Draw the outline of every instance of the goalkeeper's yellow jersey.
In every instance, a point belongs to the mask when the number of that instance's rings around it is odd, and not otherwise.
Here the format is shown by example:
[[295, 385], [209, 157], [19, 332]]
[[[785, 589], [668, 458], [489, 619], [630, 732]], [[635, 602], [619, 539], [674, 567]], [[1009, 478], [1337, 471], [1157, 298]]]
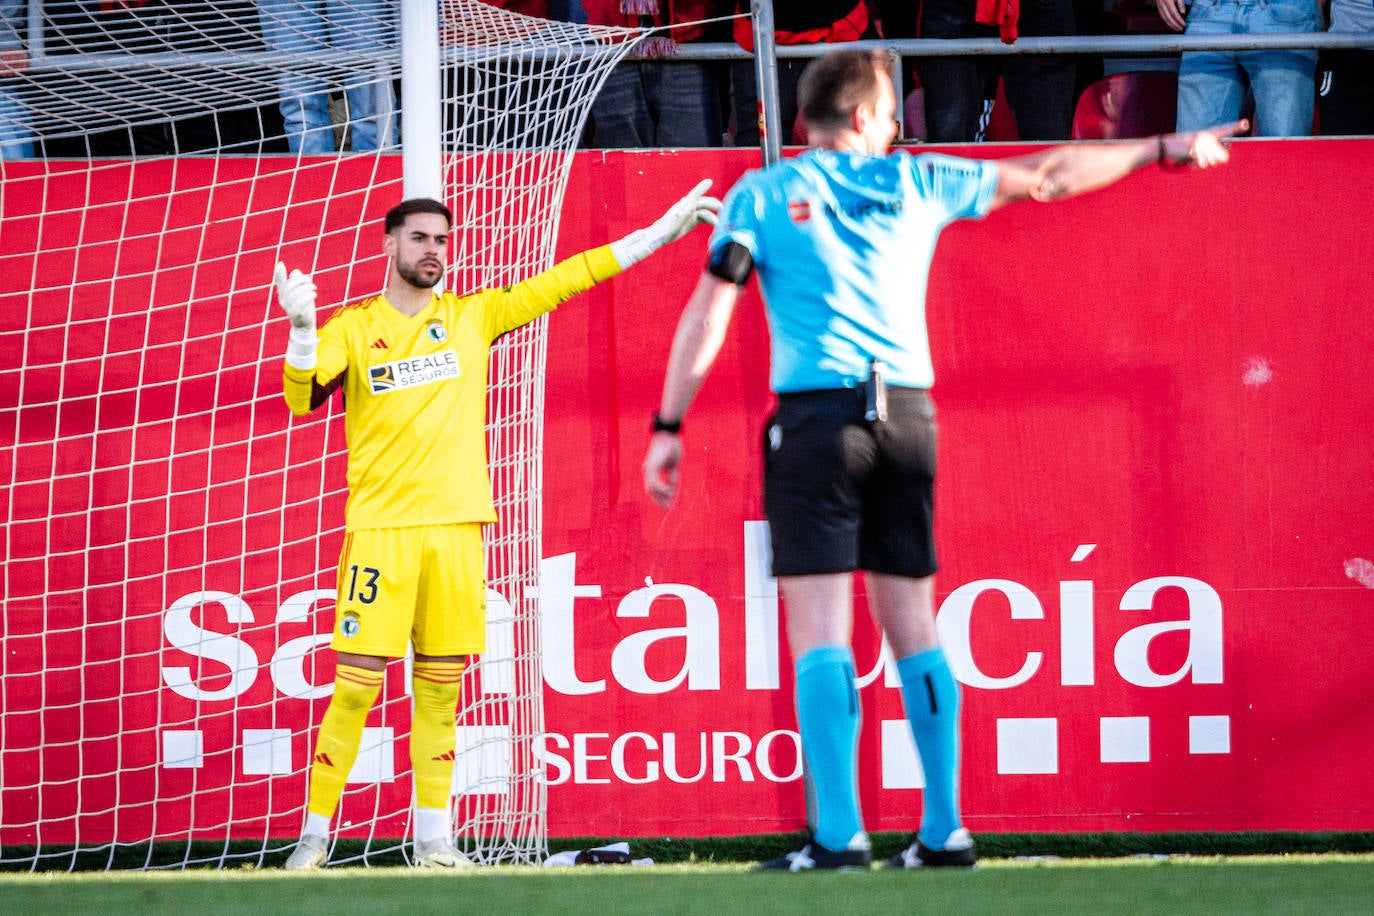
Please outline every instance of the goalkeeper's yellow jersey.
[[336, 388], [343, 387], [348, 451], [346, 526], [348, 530], [450, 523], [495, 521], [485, 439], [486, 394], [489, 348], [498, 336], [523, 325], [576, 294], [620, 272], [608, 245], [571, 257], [547, 271], [513, 286], [461, 296], [449, 291], [437, 295], [413, 318], [400, 313], [382, 294], [336, 310], [320, 330], [316, 368], [309, 370], [284, 367], [284, 396], [293, 414], [305, 415], [325, 402]]

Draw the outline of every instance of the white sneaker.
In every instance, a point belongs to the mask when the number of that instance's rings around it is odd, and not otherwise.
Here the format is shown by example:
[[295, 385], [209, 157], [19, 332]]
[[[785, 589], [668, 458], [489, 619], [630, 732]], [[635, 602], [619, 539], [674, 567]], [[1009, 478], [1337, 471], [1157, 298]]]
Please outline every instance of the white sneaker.
[[297, 847], [283, 866], [284, 870], [313, 870], [322, 867], [326, 862], [328, 855], [328, 841], [326, 837], [312, 834], [303, 834]]
[[447, 839], [440, 838], [432, 841], [415, 841], [415, 865], [419, 867], [442, 868], [463, 868], [472, 867], [475, 863], [464, 854], [453, 847]]

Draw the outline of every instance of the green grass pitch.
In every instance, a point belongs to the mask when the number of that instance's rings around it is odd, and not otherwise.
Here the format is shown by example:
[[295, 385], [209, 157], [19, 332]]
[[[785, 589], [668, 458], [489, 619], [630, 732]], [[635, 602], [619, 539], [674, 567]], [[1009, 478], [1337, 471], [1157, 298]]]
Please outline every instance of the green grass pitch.
[[423, 914], [427, 913], [612, 914], [887, 914], [916, 912], [935, 914], [1161, 914], [1349, 914], [1374, 912], [1374, 854], [1025, 860], [988, 859], [974, 871], [872, 871], [868, 873], [755, 874], [744, 864], [687, 864], [550, 868], [506, 866], [440, 874], [405, 868], [329, 868], [306, 876], [253, 868], [159, 872], [0, 874], [0, 912], [17, 914], [90, 913], [102, 916], [203, 913], [224, 914]]

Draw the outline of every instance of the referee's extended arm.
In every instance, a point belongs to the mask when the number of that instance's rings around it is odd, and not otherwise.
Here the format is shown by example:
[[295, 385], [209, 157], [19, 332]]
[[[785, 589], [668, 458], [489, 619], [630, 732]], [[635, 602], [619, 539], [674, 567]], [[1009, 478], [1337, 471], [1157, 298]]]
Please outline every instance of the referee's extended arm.
[[992, 209], [1020, 200], [1051, 201], [1065, 199], [1105, 187], [1141, 168], [1153, 164], [1207, 168], [1224, 164], [1230, 157], [1224, 142], [1249, 128], [1247, 122], [1243, 120], [1204, 131], [1169, 134], [1135, 140], [1100, 143], [1077, 143], [1052, 147], [1038, 152], [999, 161], [999, 182]]

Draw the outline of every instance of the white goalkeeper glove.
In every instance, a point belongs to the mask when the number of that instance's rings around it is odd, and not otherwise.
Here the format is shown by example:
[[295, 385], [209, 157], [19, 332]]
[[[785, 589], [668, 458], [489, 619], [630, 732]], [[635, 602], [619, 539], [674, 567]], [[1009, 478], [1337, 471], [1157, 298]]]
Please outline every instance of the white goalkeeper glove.
[[296, 269], [288, 273], [284, 263], [278, 261], [274, 274], [274, 281], [280, 305], [290, 320], [291, 328], [286, 359], [287, 363], [298, 369], [308, 370], [315, 368], [317, 342], [316, 331], [316, 300], [317, 288], [310, 275]]
[[683, 238], [699, 224], [715, 225], [721, 202], [716, 198], [703, 196], [712, 183], [712, 179], [704, 179], [654, 223], [610, 244], [613, 255], [623, 270], [644, 259], [663, 246]]

